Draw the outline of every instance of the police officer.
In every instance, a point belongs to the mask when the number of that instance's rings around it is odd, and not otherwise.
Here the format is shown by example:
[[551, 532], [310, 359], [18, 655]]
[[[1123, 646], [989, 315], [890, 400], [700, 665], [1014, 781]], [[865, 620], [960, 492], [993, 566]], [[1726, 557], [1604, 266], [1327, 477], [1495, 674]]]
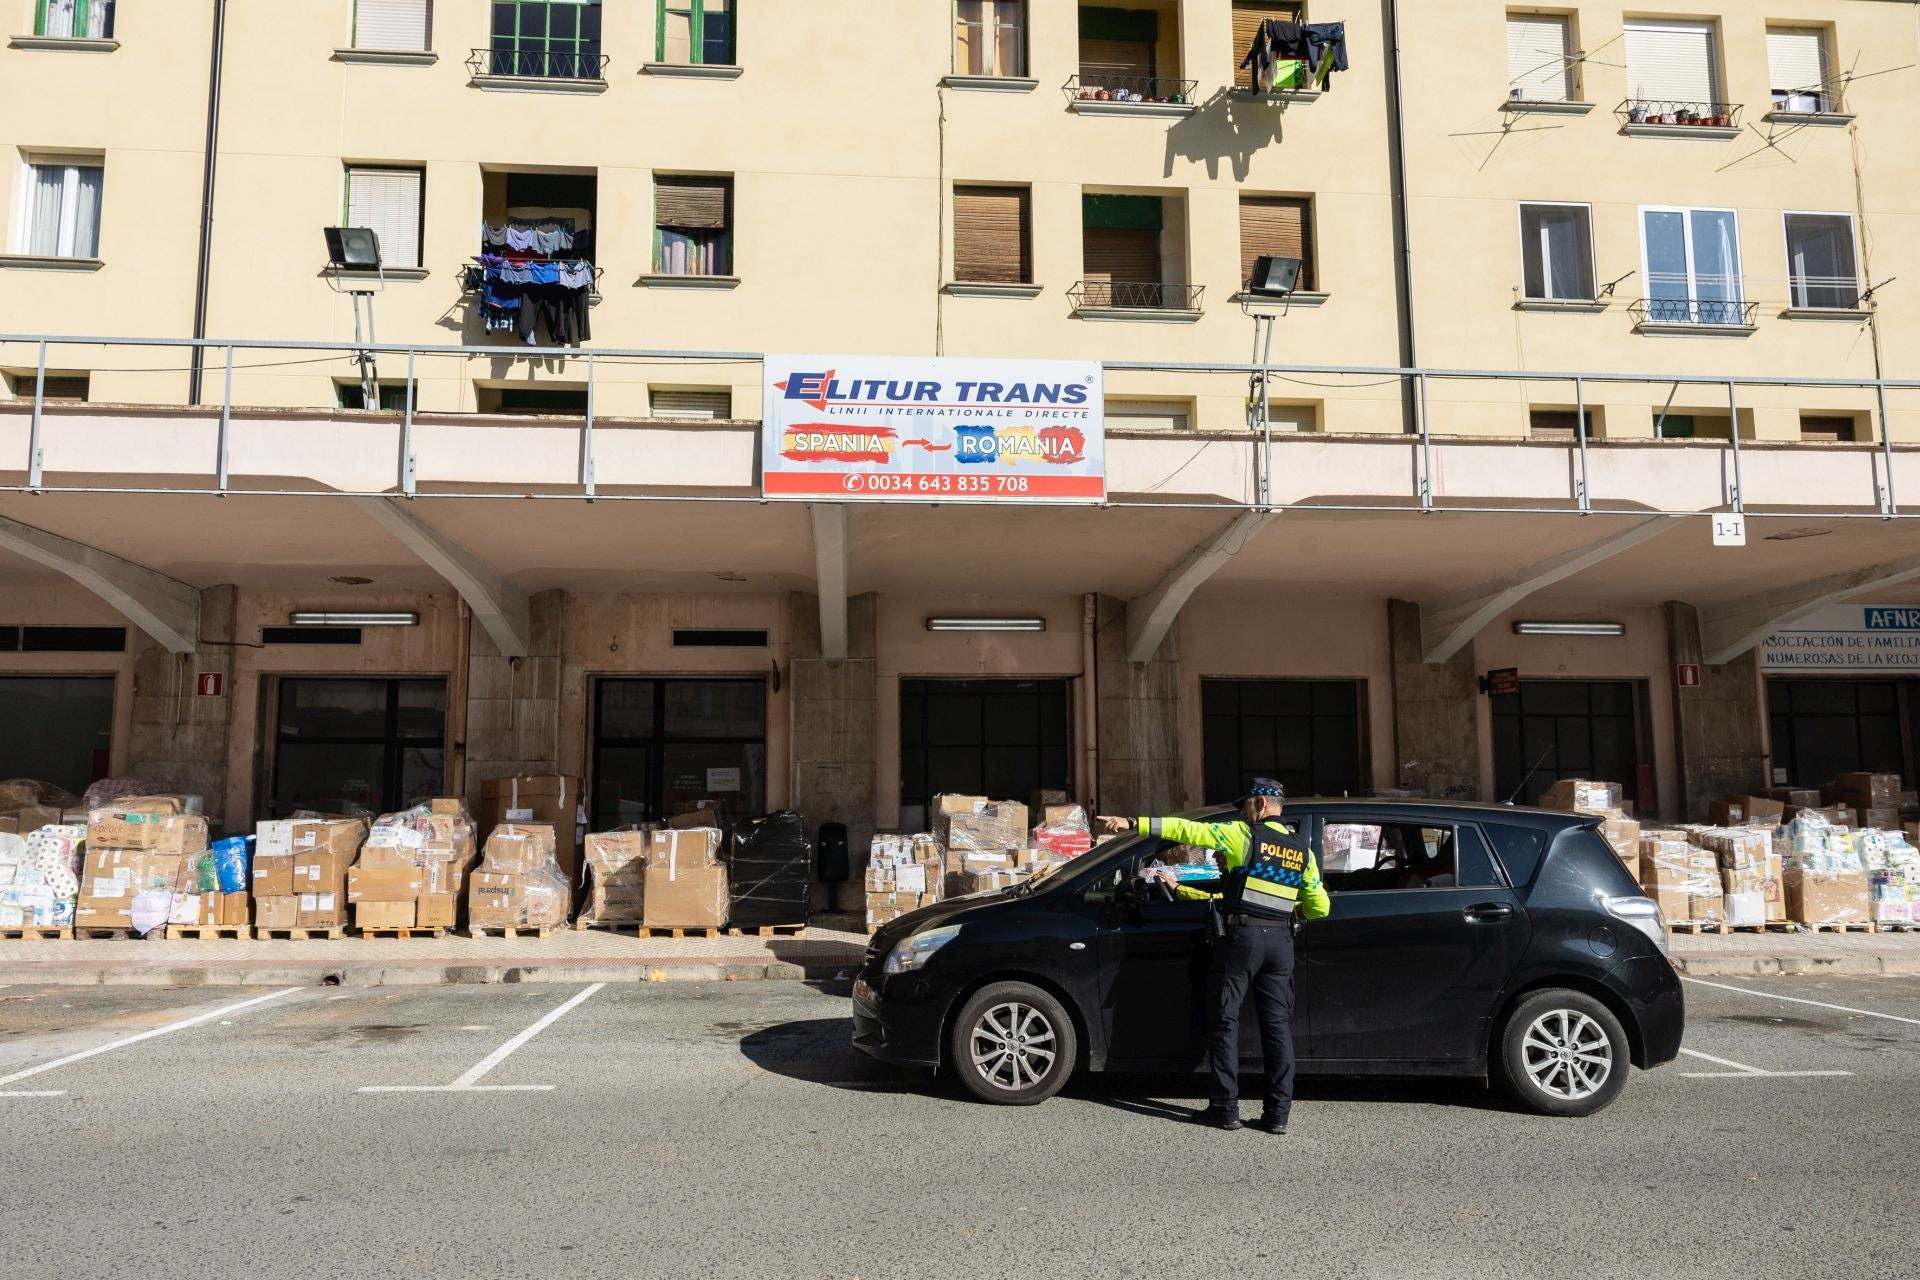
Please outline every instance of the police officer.
[[1259, 778], [1241, 805], [1241, 821], [1199, 822], [1177, 818], [1100, 818], [1108, 832], [1131, 831], [1217, 852], [1223, 871], [1222, 892], [1210, 893], [1176, 882], [1170, 868], [1152, 868], [1145, 874], [1168, 883], [1176, 897], [1210, 901], [1223, 918], [1215, 934], [1209, 972], [1209, 1033], [1210, 1105], [1195, 1118], [1227, 1131], [1243, 1128], [1238, 1105], [1239, 1027], [1241, 1008], [1251, 988], [1257, 1013], [1266, 1072], [1265, 1108], [1257, 1127], [1268, 1133], [1285, 1134], [1290, 1115], [1295, 1071], [1291, 1029], [1294, 966], [1293, 921], [1327, 916], [1331, 905], [1311, 849], [1279, 819], [1284, 806], [1284, 788], [1273, 779]]

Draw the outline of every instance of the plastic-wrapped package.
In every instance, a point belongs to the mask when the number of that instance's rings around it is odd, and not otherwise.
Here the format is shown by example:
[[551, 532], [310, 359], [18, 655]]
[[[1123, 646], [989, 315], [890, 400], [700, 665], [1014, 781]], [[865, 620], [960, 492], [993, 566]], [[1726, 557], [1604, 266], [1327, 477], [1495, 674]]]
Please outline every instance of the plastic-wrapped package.
[[84, 828], [56, 825], [41, 827], [25, 837], [0, 832], [0, 927], [56, 928], [71, 925], [78, 891], [78, 852], [84, 837]]
[[463, 801], [456, 798], [437, 798], [374, 819], [345, 883], [345, 902], [353, 907], [355, 925], [363, 929], [444, 928], [456, 924], [459, 903], [478, 852], [476, 825]]
[[251, 888], [251, 867], [256, 841], [255, 836], [234, 836], [213, 842], [210, 851], [214, 866], [218, 891], [225, 893], [245, 892]]
[[[870, 931], [906, 913], [940, 900], [949, 877], [965, 874], [968, 861], [983, 865], [988, 859], [969, 858], [963, 850], [948, 850], [930, 833], [880, 833], [872, 838], [866, 875], [867, 926]], [[999, 867], [1010, 870], [1013, 862], [1002, 848], [993, 850]], [[950, 853], [960, 858], [956, 864]]]
[[1050, 807], [1047, 819], [1033, 829], [1033, 846], [1063, 857], [1076, 857], [1089, 851], [1093, 843], [1091, 827], [1084, 809], [1076, 805]]
[[1540, 807], [1607, 816], [1624, 815], [1623, 790], [1620, 784], [1580, 779], [1561, 779], [1552, 784], [1540, 801]]
[[82, 806], [88, 809], [115, 808], [126, 807], [131, 801], [166, 799], [174, 802], [174, 813], [192, 815], [204, 815], [204, 802], [200, 796], [173, 792], [162, 786], [135, 779], [102, 779], [92, 784], [83, 797]]
[[648, 928], [691, 928], [716, 929], [726, 925], [730, 902], [728, 869], [719, 861], [724, 834], [713, 826], [659, 830], [651, 834], [644, 883], [643, 922]]
[[1813, 869], [1803, 864], [1788, 863], [1785, 875], [1786, 893], [1790, 918], [1803, 924], [1828, 926], [1863, 924], [1871, 919], [1872, 905], [1867, 873], [1858, 869]]
[[1656, 899], [1668, 921], [1700, 920], [1717, 923], [1721, 917], [1722, 882], [1717, 854], [1691, 844], [1683, 831], [1647, 831], [1642, 835], [1640, 865], [1641, 883], [1647, 895]]
[[588, 923], [640, 923], [643, 919], [645, 873], [650, 836], [648, 828], [635, 826], [611, 832], [591, 833], [586, 837], [585, 856], [589, 894], [579, 920]]
[[733, 825], [728, 860], [730, 871], [730, 924], [741, 927], [805, 924], [809, 912], [812, 880], [812, 854], [801, 815], [791, 811], [781, 811]]
[[557, 837], [550, 823], [503, 823], [495, 827], [486, 839], [480, 868], [471, 878], [468, 900], [469, 920], [473, 929], [552, 928], [567, 924], [572, 902], [571, 886], [557, 857]]

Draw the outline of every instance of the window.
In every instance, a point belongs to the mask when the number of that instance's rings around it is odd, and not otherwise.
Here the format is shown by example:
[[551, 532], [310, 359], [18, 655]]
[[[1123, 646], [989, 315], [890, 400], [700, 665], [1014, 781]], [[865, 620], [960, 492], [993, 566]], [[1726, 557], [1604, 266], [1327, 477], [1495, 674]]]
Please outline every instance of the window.
[[1065, 680], [900, 680], [900, 820], [904, 831], [926, 831], [932, 797], [945, 793], [1025, 798], [1038, 789], [1072, 790], [1069, 686]]
[[493, 0], [490, 53], [487, 64], [489, 74], [528, 77], [582, 79], [601, 79], [601, 7], [597, 0]]
[[1254, 777], [1265, 776], [1279, 780], [1292, 796], [1360, 794], [1369, 789], [1364, 761], [1361, 684], [1357, 681], [1225, 679], [1202, 680], [1204, 802], [1225, 804], [1245, 795]]
[[[585, 416], [588, 406], [588, 395], [585, 389], [508, 387], [500, 389], [494, 411], [507, 415], [548, 416]], [[487, 411], [483, 402], [482, 411]]]
[[346, 171], [347, 192], [345, 216], [347, 226], [372, 228], [377, 234], [383, 264], [390, 268], [417, 269], [421, 264], [424, 171], [420, 169], [349, 166]]
[[1813, 113], [1833, 110], [1826, 33], [1820, 28], [1796, 27], [1769, 27], [1766, 34], [1773, 110], [1782, 112]]
[[[337, 407], [347, 410], [364, 410], [369, 408], [364, 386], [358, 381], [339, 380], [335, 382]], [[407, 389], [404, 381], [399, 383], [380, 383], [377, 388], [377, 401], [379, 410], [386, 412], [405, 412], [407, 396]]]
[[957, 186], [954, 190], [954, 265], [956, 281], [982, 283], [1030, 283], [1032, 278], [1031, 257], [1030, 188], [1021, 187]]
[[1570, 19], [1567, 15], [1511, 12], [1507, 16], [1507, 46], [1510, 96], [1525, 101], [1564, 102], [1576, 99], [1575, 63]]
[[1110, 430], [1162, 430], [1185, 431], [1191, 429], [1191, 401], [1118, 400], [1110, 398], [1105, 401], [1105, 427]]
[[354, 48], [365, 50], [423, 52], [431, 49], [431, 28], [432, 0], [354, 0]]
[[1531, 882], [1544, 854], [1546, 843], [1545, 834], [1538, 830], [1498, 823], [1487, 823], [1483, 831], [1510, 883], [1522, 888]]
[[[1576, 422], [1580, 420], [1574, 410], [1530, 409], [1529, 414], [1529, 433], [1535, 437], [1559, 438], [1571, 441], [1575, 439]], [[1592, 410], [1587, 410], [1585, 416], [1585, 433], [1588, 439], [1594, 438]]]
[[1766, 682], [1773, 761], [1785, 784], [1801, 786], [1847, 771], [1905, 773], [1906, 716], [1901, 711], [1901, 683], [1891, 680], [1769, 678]]
[[1829, 443], [1851, 443], [1857, 439], [1856, 421], [1851, 416], [1802, 414], [1799, 419], [1799, 436], [1802, 441]]
[[1736, 214], [1731, 210], [1659, 207], [1643, 209], [1644, 274], [1647, 290], [1646, 317], [1651, 323], [1736, 325], [1744, 323], [1745, 315]]
[[1843, 213], [1788, 213], [1785, 217], [1790, 305], [1796, 308], [1850, 309], [1858, 306], [1860, 293], [1856, 267], [1852, 217]]
[[278, 817], [303, 809], [334, 813], [391, 812], [444, 792], [446, 683], [438, 679], [284, 679], [279, 682], [272, 811]]
[[1311, 203], [1308, 199], [1285, 197], [1243, 197], [1240, 202], [1241, 289], [1249, 288], [1256, 259], [1261, 256], [1296, 258], [1303, 264], [1295, 288], [1301, 292], [1314, 292], [1316, 287], [1313, 252]]
[[1696, 437], [1697, 425], [1695, 415], [1679, 413], [1666, 413], [1656, 416], [1655, 427], [1656, 438], [1671, 439], [1690, 439]]
[[657, 175], [655, 184], [656, 272], [663, 275], [729, 276], [732, 265], [730, 234], [732, 178]]
[[1160, 245], [1163, 209], [1160, 198], [1122, 195], [1083, 194], [1083, 258], [1084, 284], [1082, 305], [1090, 307], [1157, 307], [1163, 303]]
[[1637, 685], [1624, 681], [1522, 680], [1518, 694], [1499, 694], [1489, 698], [1494, 756], [1495, 797], [1524, 805], [1535, 805], [1555, 781], [1566, 777], [1620, 782], [1630, 796], [1635, 794], [1640, 758]]
[[1024, 0], [958, 0], [956, 11], [954, 73], [961, 75], [1021, 78], [1026, 76]]
[[32, 256], [92, 259], [98, 257], [103, 167], [96, 161], [50, 159], [30, 162], [26, 165], [19, 249]]
[[1157, 98], [1152, 82], [1157, 73], [1158, 14], [1155, 10], [1082, 7], [1079, 11], [1079, 87], [1090, 90], [1126, 91]]
[[731, 417], [731, 392], [726, 389], [691, 389], [673, 390], [655, 388], [650, 393], [650, 416], [657, 418], [701, 420], [725, 420]]
[[46, 37], [85, 38], [101, 39], [112, 38], [115, 0], [34, 0], [37, 5], [35, 35]]
[[659, 0], [657, 58], [660, 62], [679, 65], [734, 65], [736, 57], [734, 0]]
[[638, 822], [663, 821], [704, 801], [717, 802], [727, 820], [764, 813], [767, 765], [765, 680], [602, 679], [595, 686], [592, 799], [594, 830], [608, 830]]
[[1587, 205], [1522, 204], [1520, 208], [1525, 298], [1539, 300], [1592, 301], [1595, 294], [1591, 233], [1591, 211]]
[[25, 371], [8, 376], [13, 397], [30, 402], [35, 398], [37, 385], [43, 402], [86, 402], [89, 397], [89, 375], [56, 375], [48, 373], [42, 381], [34, 371]]
[[0, 676], [0, 722], [8, 725], [8, 732], [0, 735], [0, 777], [43, 779], [78, 796], [94, 781], [108, 776], [115, 698], [115, 679], [111, 676], [46, 676]]
[[1679, 109], [1713, 106], [1720, 95], [1716, 70], [1714, 29], [1711, 23], [1633, 20], [1626, 22], [1625, 33], [1629, 99], [1635, 103], [1648, 104], [1654, 114], [1667, 114]]
[[[1239, 66], [1253, 46], [1259, 27], [1268, 19], [1295, 22], [1301, 19], [1302, 5], [1291, 0], [1232, 0], [1232, 20], [1234, 87], [1245, 90], [1253, 89], [1252, 68]], [[1276, 76], [1276, 85], [1282, 82], [1283, 77]]]
[[1405, 889], [1496, 888], [1500, 883], [1479, 828], [1469, 825], [1432, 825], [1417, 821], [1368, 821], [1328, 821], [1323, 825], [1320, 856], [1322, 875], [1329, 890], [1336, 893]]

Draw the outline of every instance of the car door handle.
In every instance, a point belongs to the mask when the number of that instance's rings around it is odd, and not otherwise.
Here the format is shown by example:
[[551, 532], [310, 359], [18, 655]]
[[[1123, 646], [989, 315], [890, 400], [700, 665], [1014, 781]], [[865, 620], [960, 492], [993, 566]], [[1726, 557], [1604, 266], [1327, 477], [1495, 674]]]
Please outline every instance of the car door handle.
[[1487, 923], [1503, 920], [1513, 915], [1515, 909], [1507, 903], [1492, 902], [1473, 905], [1464, 911], [1465, 918], [1471, 923]]

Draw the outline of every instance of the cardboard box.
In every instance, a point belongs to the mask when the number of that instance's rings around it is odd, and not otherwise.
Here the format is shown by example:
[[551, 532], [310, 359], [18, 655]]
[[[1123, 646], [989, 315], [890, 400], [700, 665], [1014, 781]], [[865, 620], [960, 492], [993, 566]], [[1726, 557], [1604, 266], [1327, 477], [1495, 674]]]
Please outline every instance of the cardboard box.
[[338, 893], [343, 890], [346, 878], [353, 860], [353, 854], [333, 849], [314, 849], [296, 854], [292, 870], [294, 892], [301, 894], [322, 893]]
[[1736, 827], [1745, 824], [1746, 810], [1743, 800], [1716, 800], [1709, 803], [1709, 818], [1713, 826], [1722, 827]]
[[411, 865], [404, 867], [353, 867], [347, 872], [346, 899], [351, 904], [374, 902], [411, 904], [426, 887], [426, 877], [420, 868]]
[[1784, 821], [1785, 803], [1767, 796], [1750, 795], [1738, 797], [1746, 813], [1748, 825], [1776, 827]]
[[268, 856], [256, 855], [253, 862], [253, 878], [252, 889], [255, 896], [290, 897], [294, 892], [293, 876], [294, 858], [290, 851], [283, 854]]
[[[366, 836], [366, 826], [353, 818], [332, 820], [302, 820], [288, 823], [284, 839], [292, 854], [291, 887], [294, 894], [305, 895], [320, 893], [343, 894], [347, 870], [352, 866]], [[256, 863], [258, 859], [258, 836], [256, 832]]]
[[457, 895], [440, 893], [425, 893], [418, 898], [415, 905], [416, 926], [424, 928], [451, 928], [456, 922], [458, 899]]
[[292, 895], [255, 897], [253, 906], [254, 916], [253, 923], [256, 928], [269, 929], [289, 929], [297, 927], [299, 898]]
[[1562, 810], [1606, 815], [1623, 810], [1622, 789], [1620, 784], [1579, 779], [1561, 779], [1552, 784], [1540, 801], [1541, 807]]
[[644, 863], [650, 847], [650, 833], [642, 831], [622, 831], [588, 834], [585, 844], [585, 862], [588, 867], [609, 874], [621, 871], [636, 862]]
[[671, 816], [668, 821], [669, 829], [718, 828], [720, 821], [719, 809], [715, 801], [703, 800], [691, 809]]
[[1772, 788], [1765, 794], [1772, 799], [1781, 802], [1784, 806], [1805, 808], [1810, 807], [1818, 807], [1822, 804], [1821, 794], [1818, 789], [1782, 788]]
[[1838, 774], [1822, 788], [1823, 796], [1831, 803], [1845, 803], [1858, 808], [1897, 808], [1903, 781], [1900, 774], [1848, 772]]
[[720, 927], [726, 924], [729, 900], [727, 871], [724, 867], [675, 865], [663, 862], [650, 862], [645, 873], [643, 919], [648, 927]]
[[203, 816], [159, 813], [117, 807], [93, 811], [88, 824], [89, 847], [142, 850], [178, 855], [204, 852], [208, 845], [208, 825]]
[[298, 905], [294, 927], [309, 929], [340, 928], [345, 925], [345, 907], [343, 894], [336, 891], [304, 892], [296, 896]]
[[502, 874], [533, 875], [545, 870], [555, 863], [557, 855], [557, 838], [554, 828], [549, 824], [528, 822], [524, 823], [504, 823], [492, 830], [485, 841], [483, 865], [487, 871]]
[[1639, 877], [1640, 851], [1642, 828], [1640, 823], [1630, 818], [1610, 818], [1600, 824], [1599, 831], [1620, 861], [1626, 866], [1637, 881]]
[[1861, 809], [1861, 825], [1869, 829], [1885, 831], [1899, 831], [1901, 827], [1897, 808], [1888, 806]]
[[468, 913], [470, 926], [478, 928], [495, 928], [516, 927], [522, 923], [525, 903], [525, 882], [522, 876], [507, 873], [480, 871], [469, 878]]
[[1692, 893], [1688, 894], [1689, 908], [1689, 918], [1706, 923], [1721, 923], [1724, 919], [1723, 895], [1717, 892], [1710, 893]]
[[251, 923], [251, 897], [247, 892], [238, 891], [218, 894], [219, 902], [217, 923], [224, 926], [243, 926]]
[[1807, 924], [1867, 923], [1871, 918], [1872, 909], [1866, 872], [1813, 872], [1796, 865], [1786, 868], [1785, 889], [1789, 918]]
[[703, 827], [699, 828], [654, 831], [650, 834], [647, 859], [649, 865], [664, 865], [676, 869], [707, 868], [719, 865], [719, 854], [723, 837], [718, 828]]
[[59, 808], [32, 804], [28, 804], [0, 813], [0, 831], [25, 837], [46, 826], [62, 824], [63, 814]]
[[354, 923], [362, 929], [397, 928], [411, 928], [416, 926], [416, 906], [412, 898], [404, 901], [392, 900], [362, 900], [354, 906]]
[[562, 774], [536, 774], [488, 780], [482, 784], [477, 820], [481, 831], [489, 833], [503, 823], [545, 823], [552, 828], [556, 842], [556, 857], [569, 884], [579, 880], [578, 824], [582, 800], [580, 779]]

